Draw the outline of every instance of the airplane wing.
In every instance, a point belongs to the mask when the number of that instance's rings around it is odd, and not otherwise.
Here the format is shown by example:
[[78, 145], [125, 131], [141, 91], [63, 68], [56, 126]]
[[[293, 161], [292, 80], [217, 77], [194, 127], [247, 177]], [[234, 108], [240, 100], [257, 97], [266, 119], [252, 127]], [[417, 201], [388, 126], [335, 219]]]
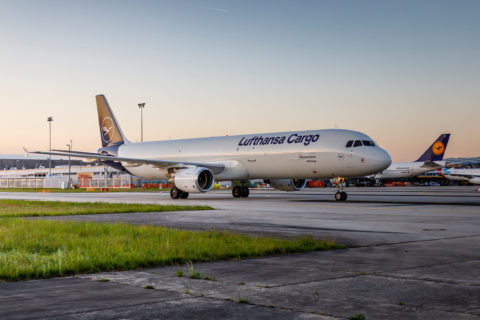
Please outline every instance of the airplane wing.
[[425, 168], [432, 168], [432, 170], [434, 169], [443, 167], [443, 165], [436, 162], [431, 161], [427, 161], [420, 167]]
[[[103, 155], [99, 153], [90, 152], [78, 151], [70, 150], [52, 149], [52, 151], [57, 152], [64, 153], [68, 155], [68, 153], [75, 154], [81, 154], [94, 156], [99, 155]], [[25, 147], [24, 150], [26, 151]], [[31, 151], [30, 153], [32, 153]]]
[[225, 167], [223, 164], [213, 163], [190, 162], [170, 160], [162, 160], [139, 158], [120, 157], [116, 156], [85, 152], [71, 152], [59, 150], [53, 152], [41, 151], [30, 151], [24, 148], [26, 155], [31, 154], [38, 154], [56, 156], [72, 157], [88, 159], [94, 159], [102, 161], [110, 161], [127, 163], [133, 166], [145, 164], [154, 166], [160, 169], [176, 168], [180, 168], [188, 166], [195, 166], [204, 167], [210, 169], [214, 174], [218, 174], [224, 171]]

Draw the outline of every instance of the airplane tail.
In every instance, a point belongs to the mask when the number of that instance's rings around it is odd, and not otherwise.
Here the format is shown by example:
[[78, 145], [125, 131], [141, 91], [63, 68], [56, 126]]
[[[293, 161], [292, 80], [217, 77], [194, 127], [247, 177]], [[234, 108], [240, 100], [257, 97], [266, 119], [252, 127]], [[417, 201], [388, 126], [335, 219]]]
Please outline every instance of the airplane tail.
[[102, 147], [117, 146], [128, 142], [121, 129], [104, 95], [97, 95], [96, 100], [98, 115]]
[[438, 161], [442, 160], [449, 140], [450, 134], [441, 134], [433, 143], [416, 161], [417, 162]]

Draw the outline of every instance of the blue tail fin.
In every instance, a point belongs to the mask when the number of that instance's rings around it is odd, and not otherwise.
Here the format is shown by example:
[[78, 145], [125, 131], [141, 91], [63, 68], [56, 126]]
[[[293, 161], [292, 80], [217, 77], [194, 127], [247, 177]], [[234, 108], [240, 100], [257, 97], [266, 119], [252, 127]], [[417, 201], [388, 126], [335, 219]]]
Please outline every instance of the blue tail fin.
[[441, 134], [434, 142], [420, 157], [416, 162], [434, 161], [438, 161], [442, 160], [449, 140], [450, 134]]

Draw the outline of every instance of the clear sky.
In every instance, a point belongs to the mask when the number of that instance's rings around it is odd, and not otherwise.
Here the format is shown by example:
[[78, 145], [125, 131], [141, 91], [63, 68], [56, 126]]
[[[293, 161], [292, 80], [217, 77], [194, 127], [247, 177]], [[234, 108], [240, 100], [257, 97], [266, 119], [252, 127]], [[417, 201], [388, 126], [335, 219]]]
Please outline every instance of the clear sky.
[[391, 154], [394, 161], [415, 160], [440, 133], [452, 132], [446, 157], [480, 156], [480, 1], [355, 1], [140, 1], [89, 1], [81, 0], [43, 1], [1, 0], [0, 6], [0, 108], [2, 115], [0, 153], [22, 154], [22, 146], [38, 149], [48, 149], [48, 116], [54, 116], [52, 139], [53, 147], [62, 148], [73, 138], [74, 149], [91, 151], [101, 146], [94, 95], [102, 93], [106, 95], [127, 137], [133, 141], [140, 139], [140, 113], [136, 103], [146, 102], [144, 113], [144, 140], [155, 140], [233, 134], [330, 128], [337, 127], [357, 130], [367, 133]]

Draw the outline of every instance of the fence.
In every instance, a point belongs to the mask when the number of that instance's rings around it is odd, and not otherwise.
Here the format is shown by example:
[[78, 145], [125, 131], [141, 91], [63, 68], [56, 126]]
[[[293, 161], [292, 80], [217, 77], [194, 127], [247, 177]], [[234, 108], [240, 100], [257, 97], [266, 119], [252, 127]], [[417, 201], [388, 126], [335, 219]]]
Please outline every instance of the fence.
[[[90, 187], [91, 188], [136, 188], [158, 186], [159, 181], [155, 181], [153, 185], [151, 180], [143, 180], [138, 178], [126, 176], [128, 177], [102, 178], [82, 178], [78, 179], [77, 177], [71, 179], [71, 185], [84, 188]], [[68, 184], [68, 177], [42, 177], [36, 178], [33, 177], [29, 178], [0, 178], [0, 188], [67, 188]], [[166, 183], [166, 181], [160, 181], [162, 183]]]
[[43, 188], [44, 186], [44, 178], [0, 178], [0, 188]]

